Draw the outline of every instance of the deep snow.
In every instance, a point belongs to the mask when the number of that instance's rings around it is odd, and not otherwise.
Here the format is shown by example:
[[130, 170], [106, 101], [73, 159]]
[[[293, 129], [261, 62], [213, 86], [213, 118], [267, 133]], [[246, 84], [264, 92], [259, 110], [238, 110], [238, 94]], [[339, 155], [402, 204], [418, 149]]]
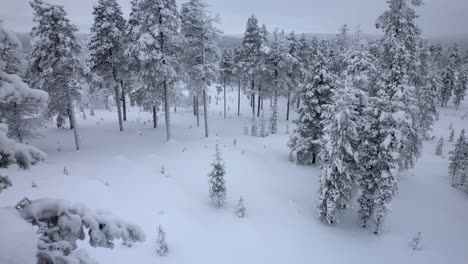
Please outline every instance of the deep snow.
[[[227, 121], [222, 118], [222, 101], [217, 105], [212, 101], [209, 118], [211, 136], [205, 140], [202, 117], [199, 129], [190, 107], [171, 114], [174, 140], [165, 143], [165, 128], [162, 122], [157, 129], [152, 129], [151, 114], [142, 112], [137, 108], [130, 108], [124, 132], [119, 132], [116, 112], [98, 111], [93, 118], [87, 109], [87, 120], [79, 119], [83, 149], [75, 151], [72, 130], [58, 129], [48, 122], [43, 132], [44, 137], [30, 142], [48, 154], [47, 163], [40, 164], [24, 172], [15, 167], [0, 171], [1, 175], [8, 175], [14, 185], [0, 194], [0, 206], [11, 206], [26, 196], [32, 200], [47, 197], [66, 199], [74, 203], [81, 203], [94, 210], [107, 210], [128, 221], [138, 223], [146, 233], [146, 241], [129, 248], [118, 245], [115, 249], [92, 248], [85, 242], [80, 242], [80, 246], [87, 249], [90, 256], [101, 263], [205, 263], [389, 263], [467, 263], [468, 214], [467, 195], [451, 187], [448, 178], [448, 151], [453, 148], [446, 142], [442, 158], [434, 155], [436, 140], [424, 142], [424, 152], [415, 169], [401, 174], [399, 195], [395, 198], [382, 235], [376, 236], [370, 231], [360, 228], [355, 209], [349, 210], [337, 226], [325, 226], [317, 220], [315, 208], [320, 168], [298, 166], [290, 162], [285, 131], [285, 101], [280, 99], [279, 120], [279, 134], [263, 138], [242, 135], [243, 122], [250, 122], [251, 114], [247, 99], [242, 99], [243, 109], [241, 118], [237, 117], [237, 95], [235, 91], [229, 93]], [[208, 175], [217, 142], [221, 145], [222, 156], [226, 164], [227, 202], [220, 210], [210, 203], [208, 195]], [[461, 110], [442, 109], [434, 133], [436, 139], [442, 136], [447, 139], [450, 133], [449, 124], [453, 123], [457, 138], [462, 128], [468, 129], [468, 107], [463, 105]], [[157, 229], [160, 224], [165, 228], [169, 250], [168, 255], [162, 258], [156, 254]], [[422, 232], [422, 250], [414, 251], [408, 246], [416, 232]], [[235, 208], [241, 195], [244, 200], [247, 214], [245, 218], [235, 217]], [[269, 100], [264, 101], [264, 109], [269, 115]], [[2, 234], [0, 240], [2, 244], [11, 238]], [[30, 188], [33, 180], [39, 188]], [[164, 176], [160, 173], [164, 165], [166, 172]], [[64, 176], [64, 166], [70, 174]]]

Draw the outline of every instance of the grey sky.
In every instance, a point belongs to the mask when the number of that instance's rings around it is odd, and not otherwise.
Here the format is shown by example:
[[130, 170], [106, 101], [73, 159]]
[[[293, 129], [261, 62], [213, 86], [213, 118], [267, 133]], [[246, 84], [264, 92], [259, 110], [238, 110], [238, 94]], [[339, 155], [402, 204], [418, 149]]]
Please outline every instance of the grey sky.
[[[386, 0], [205, 0], [210, 6], [210, 10], [214, 13], [219, 13], [222, 19], [220, 27], [226, 34], [239, 34], [243, 32], [247, 18], [252, 14], [256, 14], [261, 23], [265, 23], [269, 29], [280, 28], [290, 31], [314, 33], [335, 33], [341, 24], [347, 23], [353, 28], [359, 25], [367, 33], [378, 33], [374, 28], [375, 19], [386, 9]], [[419, 22], [425, 34], [429, 36], [454, 35], [468, 35], [468, 0], [424, 0], [425, 5], [418, 10], [420, 17]], [[0, 0], [0, 18], [10, 28], [19, 32], [29, 32], [32, 25], [32, 11], [27, 0]], [[92, 22], [92, 7], [98, 0], [47, 0], [64, 5], [72, 22], [79, 26], [81, 32], [88, 32]], [[130, 8], [130, 0], [118, 0], [127, 16]]]

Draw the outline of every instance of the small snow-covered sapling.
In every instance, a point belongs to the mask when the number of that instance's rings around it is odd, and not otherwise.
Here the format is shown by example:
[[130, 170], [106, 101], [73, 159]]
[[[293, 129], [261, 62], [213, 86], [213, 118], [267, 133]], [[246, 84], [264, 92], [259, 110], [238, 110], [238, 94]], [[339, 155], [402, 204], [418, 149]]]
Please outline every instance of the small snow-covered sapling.
[[65, 166], [63, 170], [63, 174], [65, 175], [69, 175], [70, 174], [66, 166]]
[[38, 187], [35, 181], [32, 181], [32, 188], [38, 188]]
[[162, 176], [167, 177], [169, 177], [169, 174], [166, 168], [164, 167], [166, 166], [162, 166], [161, 168], [161, 172], [160, 170]]
[[455, 130], [453, 129], [452, 129], [450, 134], [448, 142], [453, 142], [455, 134]]
[[235, 147], [237, 144], [237, 139], [234, 139], [233, 144]]
[[212, 201], [219, 207], [223, 205], [226, 198], [226, 188], [224, 176], [225, 174], [225, 168], [224, 163], [221, 157], [221, 152], [219, 146], [220, 145], [216, 145], [216, 149], [215, 160], [211, 163], [212, 169], [209, 175], [209, 195]]
[[246, 216], [246, 209], [244, 205], [243, 197], [241, 196], [236, 207], [236, 211], [235, 213], [237, 217], [242, 218]]
[[412, 239], [409, 244], [409, 245], [412, 249], [416, 251], [416, 250], [420, 250], [422, 249], [421, 244], [421, 232], [418, 232]]
[[168, 246], [165, 238], [166, 236], [166, 234], [164, 230], [161, 225], [160, 225], [158, 229], [157, 249], [157, 251], [158, 255], [163, 256], [164, 256], [167, 254], [168, 250]]
[[435, 155], [440, 156], [444, 155], [443, 154], [444, 141], [443, 137], [441, 137], [438, 142], [436, 146]]

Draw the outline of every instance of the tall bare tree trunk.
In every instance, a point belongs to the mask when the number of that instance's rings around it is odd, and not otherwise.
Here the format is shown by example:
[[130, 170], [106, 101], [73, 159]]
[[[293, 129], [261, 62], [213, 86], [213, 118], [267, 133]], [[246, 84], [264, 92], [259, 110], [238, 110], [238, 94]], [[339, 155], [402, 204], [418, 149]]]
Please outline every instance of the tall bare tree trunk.
[[239, 77], [238, 82], [238, 116], [240, 116], [240, 107], [241, 91], [241, 82]]
[[226, 106], [226, 78], [224, 78], [224, 119], [226, 119], [226, 109], [227, 111]]
[[196, 97], [194, 94], [193, 99], [193, 113], [196, 117], [197, 114], [196, 113]]
[[70, 89], [69, 87], [66, 87], [67, 91], [68, 103], [68, 110], [71, 126], [72, 124], [74, 134], [75, 144], [77, 150], [81, 149], [80, 148], [80, 139], [78, 130], [78, 126], [77, 124], [75, 115], [73, 102]]
[[168, 89], [167, 80], [165, 77], [164, 82], [164, 95], [165, 113], [166, 132], [167, 141], [170, 141], [171, 137], [171, 129], [170, 118], [169, 99], [169, 94]]
[[115, 88], [116, 104], [118, 115], [119, 127], [120, 131], [122, 131], [124, 130], [123, 125], [122, 115], [120, 101], [121, 103], [120, 96], [119, 85], [117, 84], [116, 83]]
[[254, 117], [255, 115], [255, 82], [253, 78], [251, 83], [252, 87], [251, 85], [252, 93], [251, 100], [252, 102], [252, 113]]
[[289, 121], [290, 109], [290, 93], [288, 89], [287, 103], [287, 107], [286, 120]]
[[204, 87], [203, 92], [203, 96], [204, 112], [205, 129], [205, 137], [207, 137], [209, 136], [208, 127], [208, 121], [207, 108], [206, 91]]
[[300, 105], [300, 97], [299, 95], [297, 101], [297, 105], [296, 109], [299, 109]]
[[196, 96], [196, 113], [197, 123], [197, 127], [201, 126], [200, 125], [200, 121], [199, 106], [199, 98], [200, 97]]
[[153, 105], [153, 127], [156, 128], [157, 128], [158, 124], [157, 115], [156, 107], [157, 106]]
[[258, 101], [257, 112], [257, 117], [260, 117], [261, 101], [262, 98], [261, 85], [259, 85]]
[[126, 100], [126, 96], [124, 84], [123, 80], [121, 80], [121, 89], [122, 87], [121, 96], [122, 101], [123, 117], [123, 121], [127, 121], [127, 115]]

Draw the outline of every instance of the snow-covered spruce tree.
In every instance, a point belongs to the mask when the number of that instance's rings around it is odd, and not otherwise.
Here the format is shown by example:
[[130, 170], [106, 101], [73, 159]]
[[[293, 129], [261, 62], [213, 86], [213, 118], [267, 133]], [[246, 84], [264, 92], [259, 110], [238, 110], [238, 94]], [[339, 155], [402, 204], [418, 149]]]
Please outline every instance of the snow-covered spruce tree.
[[248, 91], [251, 95], [252, 109], [252, 114], [255, 115], [255, 100], [256, 84], [256, 80], [262, 69], [263, 52], [262, 50], [265, 45], [266, 40], [264, 36], [260, 27], [259, 27], [257, 18], [253, 15], [247, 21], [246, 29], [244, 33], [244, 37], [242, 43], [240, 55], [240, 67], [245, 79], [250, 83], [250, 87]]
[[215, 159], [211, 165], [212, 166], [212, 170], [209, 175], [209, 195], [212, 201], [219, 207], [223, 205], [225, 201], [226, 197], [226, 189], [224, 176], [225, 174], [225, 169], [224, 162], [221, 157], [220, 147], [216, 144], [216, 150]]
[[369, 106], [365, 111], [367, 119], [365, 132], [367, 141], [364, 146], [363, 159], [365, 166], [360, 182], [362, 193], [359, 199], [360, 208], [359, 213], [363, 226], [367, 228], [369, 220], [373, 220], [375, 226], [374, 233], [378, 234], [382, 227], [390, 204], [398, 189], [397, 180], [397, 174], [399, 170], [411, 167], [420, 153], [421, 145], [421, 133], [416, 121], [419, 110], [416, 104], [415, 88], [413, 86], [417, 60], [417, 42], [419, 38], [420, 31], [414, 21], [417, 16], [413, 8], [421, 4], [420, 0], [388, 0], [389, 8], [378, 18], [376, 26], [384, 31], [384, 37], [380, 40], [378, 48], [379, 58], [378, 69], [380, 73], [377, 92], [375, 96], [369, 99]]
[[440, 77], [436, 67], [431, 60], [429, 50], [425, 41], [420, 40], [418, 47], [419, 61], [417, 71], [415, 78], [416, 89], [417, 105], [419, 109], [419, 113], [417, 116], [418, 125], [424, 139], [429, 139], [433, 124], [438, 117], [437, 108], [437, 101], [438, 99], [437, 90], [440, 83]]
[[460, 135], [457, 141], [456, 141], [454, 150], [450, 152], [449, 165], [449, 177], [451, 181], [452, 186], [456, 187], [460, 187], [465, 184], [468, 176], [468, 145], [466, 141], [465, 134], [465, 130], [462, 130]]
[[60, 117], [68, 116], [71, 126], [74, 131], [76, 149], [80, 150], [80, 137], [78, 133], [78, 128], [75, 116], [74, 101], [80, 99], [77, 82], [82, 74], [82, 68], [77, 57], [81, 48], [77, 41], [76, 37], [77, 27], [71, 24], [68, 18], [63, 6], [50, 4], [46, 3], [41, 0], [35, 0], [30, 2], [30, 4], [34, 11], [34, 19], [35, 25], [32, 30], [31, 35], [31, 52], [28, 70], [28, 78], [29, 82], [33, 88], [44, 90], [50, 95], [47, 113], [49, 117], [56, 115]]
[[157, 247], [157, 254], [160, 256], [164, 256], [167, 254], [168, 250], [168, 246], [166, 240], [166, 234], [162, 226], [160, 225], [158, 228]]
[[220, 64], [220, 75], [223, 85], [224, 101], [223, 99], [224, 105], [224, 119], [228, 118], [227, 117], [227, 100], [226, 93], [227, 85], [231, 83], [233, 79], [235, 70], [235, 66], [234, 55], [233, 51], [229, 49], [224, 49], [222, 53]]
[[441, 106], [446, 107], [455, 90], [457, 85], [458, 73], [460, 65], [460, 55], [458, 50], [458, 46], [456, 44], [450, 48], [449, 48], [447, 56], [447, 61], [446, 66], [442, 74], [442, 79], [443, 85], [440, 94]]
[[322, 106], [326, 104], [330, 103], [332, 90], [335, 84], [336, 80], [335, 76], [330, 72], [329, 68], [330, 62], [327, 55], [329, 50], [327, 44], [324, 40], [317, 51], [317, 55], [314, 66], [309, 70], [306, 82], [300, 87], [300, 97], [302, 104], [298, 110], [298, 117], [295, 121], [296, 126], [290, 139], [289, 144], [291, 151], [296, 153], [298, 163], [308, 165], [316, 163], [318, 155], [320, 151], [320, 142], [323, 132], [322, 117]]
[[325, 164], [322, 169], [320, 181], [318, 209], [318, 214], [321, 221], [328, 224], [338, 223], [340, 211], [346, 208], [351, 198], [353, 186], [359, 176], [360, 171], [359, 166], [359, 148], [360, 144], [359, 131], [362, 124], [360, 113], [356, 110], [360, 107], [362, 94], [364, 93], [353, 87], [343, 87], [345, 88], [335, 90], [332, 99], [333, 104], [323, 105], [323, 119], [322, 124], [324, 128], [324, 135], [321, 141], [321, 149], [320, 156]]
[[396, 142], [390, 145], [397, 148], [400, 155], [399, 162], [399, 169], [402, 170], [414, 167], [416, 159], [421, 155], [423, 133], [420, 128], [418, 120], [420, 111], [417, 103], [416, 90], [419, 88], [416, 80], [419, 58], [418, 49], [418, 45], [420, 38], [420, 28], [416, 25], [415, 21], [417, 17], [414, 8], [422, 4], [422, 0], [392, 0], [388, 2], [389, 4], [389, 9], [377, 19], [377, 27], [383, 30], [385, 34], [380, 43], [380, 61], [379, 65], [381, 74], [379, 82], [379, 86], [384, 90], [390, 102], [388, 112], [393, 113], [393, 125], [396, 129], [395, 139], [400, 142]]
[[202, 95], [204, 110], [205, 132], [205, 136], [209, 137], [208, 124], [208, 119], [206, 87], [211, 85], [217, 78], [219, 69], [219, 63], [221, 56], [218, 44], [220, 37], [220, 31], [214, 26], [218, 19], [211, 16], [207, 9], [207, 4], [201, 0], [191, 0], [182, 5], [181, 17], [182, 23], [181, 31], [185, 39], [184, 54], [184, 67], [193, 85], [200, 87]]
[[87, 264], [96, 262], [90, 258], [83, 249], [78, 249], [77, 241], [86, 239], [85, 230], [89, 237], [89, 244], [94, 247], [114, 248], [114, 240], [120, 239], [124, 242], [142, 242], [146, 239], [143, 231], [139, 226], [125, 222], [102, 213], [96, 213], [81, 205], [74, 205], [64, 200], [50, 199], [41, 199], [32, 201], [21, 209], [20, 213], [22, 218], [31, 223], [38, 228], [39, 241], [38, 246], [38, 263], [78, 263]]
[[[0, 102], [0, 121], [2, 120], [8, 127], [8, 136], [21, 142], [26, 138], [32, 138], [38, 135], [37, 129], [42, 125], [43, 117], [43, 111], [47, 104], [47, 100], [41, 100], [45, 97], [31, 97], [25, 96], [20, 100], [15, 100], [8, 103], [6, 102]], [[20, 71], [22, 59], [21, 54], [22, 50], [20, 42], [14, 33], [4, 28], [2, 23], [0, 20], [0, 58], [1, 70], [6, 74], [20, 75]]]
[[178, 78], [177, 73], [180, 67], [179, 61], [181, 37], [179, 31], [180, 24], [179, 17], [175, 0], [142, 0], [133, 2], [132, 10], [128, 25], [128, 40], [129, 44], [126, 53], [131, 59], [133, 64], [132, 68], [141, 85], [138, 89], [143, 90], [148, 98], [156, 98], [155, 92], [163, 99], [164, 103], [166, 130], [166, 137], [168, 141], [171, 139], [171, 128], [169, 102], [170, 98], [170, 88]]
[[[33, 147], [16, 142], [8, 137], [8, 125], [4, 124], [0, 122], [0, 168], [6, 168], [13, 164], [17, 164], [21, 169], [27, 169], [32, 165], [45, 160], [46, 156], [43, 152]], [[15, 104], [19, 105], [26, 101], [43, 102], [47, 102], [48, 96], [46, 92], [29, 88], [29, 86], [20, 79], [17, 75], [9, 74], [4, 71], [4, 63], [0, 60], [0, 105], [8, 105]]]
[[467, 65], [463, 63], [463, 59], [461, 55], [460, 57], [460, 61], [458, 66], [456, 83], [453, 92], [453, 103], [458, 110], [461, 103], [465, 99], [466, 91], [468, 87], [468, 67]]
[[445, 138], [441, 137], [436, 145], [435, 154], [435, 155], [440, 156], [444, 155], [443, 154], [444, 143], [444, 139]]
[[452, 143], [454, 139], [455, 135], [455, 130], [453, 129], [451, 129], [448, 142]]
[[271, 134], [275, 134], [278, 133], [278, 98], [279, 94], [283, 94], [286, 87], [290, 84], [288, 75], [293, 69], [294, 63], [294, 58], [288, 54], [289, 47], [286, 35], [282, 32], [275, 30], [273, 34], [273, 39], [270, 44], [268, 53], [266, 55], [266, 73], [267, 79], [272, 80], [273, 100], [271, 108], [270, 129]]
[[95, 6], [93, 12], [94, 18], [94, 22], [91, 28], [91, 37], [88, 44], [88, 48], [90, 53], [88, 63], [91, 70], [101, 77], [102, 85], [106, 89], [114, 91], [114, 95], [117, 108], [119, 125], [120, 131], [124, 131], [121, 107], [121, 84], [123, 73], [122, 65], [125, 65], [123, 53], [125, 48], [124, 44], [125, 30], [125, 21], [120, 7], [116, 0], [99, 0]]
[[246, 216], [246, 209], [244, 205], [243, 197], [241, 196], [236, 207], [236, 211], [235, 213], [237, 217], [242, 218]]

